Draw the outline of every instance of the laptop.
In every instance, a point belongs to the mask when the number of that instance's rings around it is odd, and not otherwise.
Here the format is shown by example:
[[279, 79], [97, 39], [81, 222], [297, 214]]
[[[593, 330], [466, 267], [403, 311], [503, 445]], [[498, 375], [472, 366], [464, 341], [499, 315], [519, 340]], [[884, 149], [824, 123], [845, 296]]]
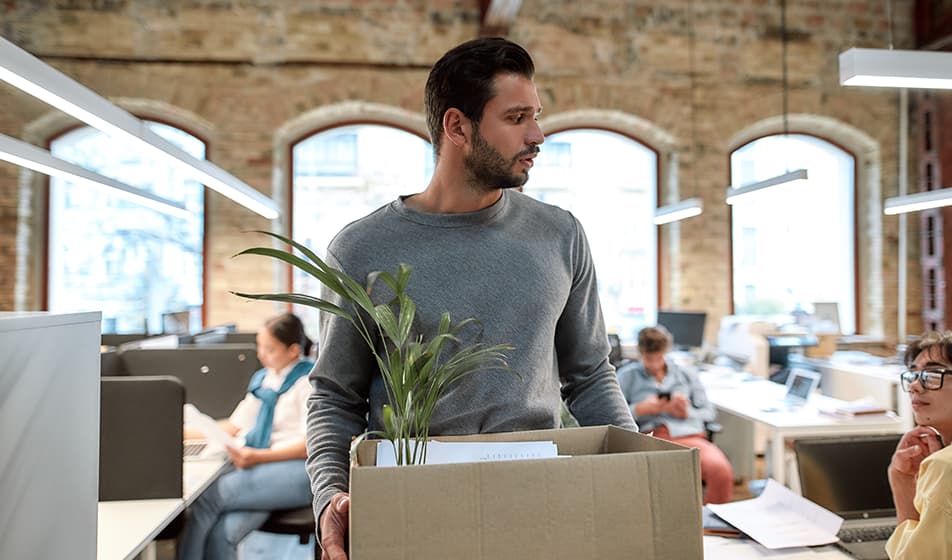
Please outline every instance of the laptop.
[[886, 560], [885, 544], [897, 524], [896, 513], [887, 476], [887, 468], [902, 434], [795, 440], [794, 445], [802, 494], [806, 498], [844, 518], [837, 545], [855, 558], [865, 560]]
[[761, 409], [765, 412], [794, 411], [804, 406], [818, 386], [821, 378], [820, 374], [811, 370], [799, 368], [792, 368], [788, 374], [786, 382], [786, 390], [782, 400], [768, 402], [766, 406]]

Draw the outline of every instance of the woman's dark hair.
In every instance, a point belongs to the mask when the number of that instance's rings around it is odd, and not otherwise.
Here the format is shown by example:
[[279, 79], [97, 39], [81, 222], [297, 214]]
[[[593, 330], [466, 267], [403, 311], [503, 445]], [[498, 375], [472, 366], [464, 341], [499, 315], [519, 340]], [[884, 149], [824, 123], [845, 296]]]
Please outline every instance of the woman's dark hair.
[[904, 363], [909, 368], [920, 354], [930, 349], [935, 349], [941, 358], [945, 363], [952, 364], [952, 331], [929, 331], [924, 334], [917, 340], [908, 344], [904, 357]]
[[647, 327], [641, 330], [638, 335], [638, 345], [639, 353], [644, 354], [644, 353], [667, 352], [671, 347], [673, 339], [671, 333], [664, 327], [659, 325], [654, 327]]
[[439, 156], [443, 127], [443, 117], [448, 109], [457, 108], [478, 127], [485, 106], [496, 93], [494, 89], [494, 78], [501, 73], [515, 74], [531, 79], [534, 75], [534, 64], [527, 50], [513, 42], [497, 37], [470, 40], [455, 47], [443, 55], [432, 68], [425, 86], [424, 105], [430, 138], [435, 156]]
[[291, 313], [285, 313], [265, 321], [265, 326], [272, 335], [279, 341], [286, 346], [290, 346], [293, 344], [300, 344], [303, 356], [309, 356], [313, 343], [306, 335], [303, 324], [299, 317]]

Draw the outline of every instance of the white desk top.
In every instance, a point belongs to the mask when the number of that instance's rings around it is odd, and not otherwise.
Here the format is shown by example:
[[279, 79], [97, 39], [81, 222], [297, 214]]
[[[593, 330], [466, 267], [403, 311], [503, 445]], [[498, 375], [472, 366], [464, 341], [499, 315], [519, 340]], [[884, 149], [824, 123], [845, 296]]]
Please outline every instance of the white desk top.
[[107, 501], [98, 503], [97, 546], [97, 560], [127, 560], [136, 556], [170, 523], [208, 487], [221, 473], [228, 462], [219, 460], [187, 461], [183, 463], [184, 498], [140, 500]]
[[791, 560], [848, 560], [853, 557], [834, 546], [810, 547], [800, 547], [776, 550], [769, 550], [752, 540], [703, 536], [704, 560], [758, 560], [763, 558]]
[[709, 399], [718, 407], [750, 420], [790, 433], [803, 429], [815, 434], [826, 431], [834, 433], [849, 429], [859, 430], [869, 433], [890, 433], [903, 431], [900, 419], [893, 414], [875, 414], [852, 416], [843, 416], [821, 412], [821, 410], [832, 410], [842, 405], [844, 401], [816, 393], [811, 396], [807, 404], [793, 409], [785, 408], [782, 404], [786, 388], [782, 385], [744, 374], [737, 374], [720, 371], [708, 371], [700, 375]]
[[185, 502], [181, 499], [163, 499], [116, 501], [98, 502], [97, 560], [124, 560], [135, 557], [141, 551], [179, 514], [185, 509]]

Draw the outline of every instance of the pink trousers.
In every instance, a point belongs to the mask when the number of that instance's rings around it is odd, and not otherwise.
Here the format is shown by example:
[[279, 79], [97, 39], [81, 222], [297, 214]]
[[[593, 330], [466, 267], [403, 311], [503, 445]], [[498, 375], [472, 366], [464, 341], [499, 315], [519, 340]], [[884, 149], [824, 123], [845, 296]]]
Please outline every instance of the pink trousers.
[[734, 476], [732, 466], [723, 452], [703, 435], [699, 434], [677, 437], [671, 437], [667, 427], [663, 425], [654, 429], [653, 433], [654, 437], [699, 450], [701, 473], [701, 477], [706, 486], [704, 497], [704, 503], [725, 503], [731, 500], [734, 482]]

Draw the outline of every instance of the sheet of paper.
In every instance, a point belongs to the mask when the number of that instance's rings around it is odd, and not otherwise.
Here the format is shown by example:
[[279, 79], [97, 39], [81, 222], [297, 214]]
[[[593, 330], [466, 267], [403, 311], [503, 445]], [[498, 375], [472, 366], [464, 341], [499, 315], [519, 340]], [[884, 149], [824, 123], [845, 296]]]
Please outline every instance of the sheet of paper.
[[[553, 441], [513, 442], [451, 442], [429, 441], [426, 448], [426, 464], [442, 464], [493, 461], [522, 460], [558, 457], [557, 445]], [[394, 448], [389, 440], [381, 440], [377, 445], [377, 466], [397, 466], [396, 457]], [[415, 442], [411, 442], [411, 449], [415, 448]]]
[[241, 447], [241, 443], [235, 438], [226, 433], [220, 428], [215, 420], [200, 411], [190, 403], [184, 404], [184, 423], [190, 427], [198, 430], [203, 433], [211, 445], [216, 445], [221, 448], [228, 447], [228, 448], [237, 449]]
[[719, 516], [745, 533], [768, 549], [823, 545], [838, 541], [837, 535], [844, 519], [797, 494], [770, 478], [764, 490], [757, 498], [724, 504], [709, 504], [708, 507]]

